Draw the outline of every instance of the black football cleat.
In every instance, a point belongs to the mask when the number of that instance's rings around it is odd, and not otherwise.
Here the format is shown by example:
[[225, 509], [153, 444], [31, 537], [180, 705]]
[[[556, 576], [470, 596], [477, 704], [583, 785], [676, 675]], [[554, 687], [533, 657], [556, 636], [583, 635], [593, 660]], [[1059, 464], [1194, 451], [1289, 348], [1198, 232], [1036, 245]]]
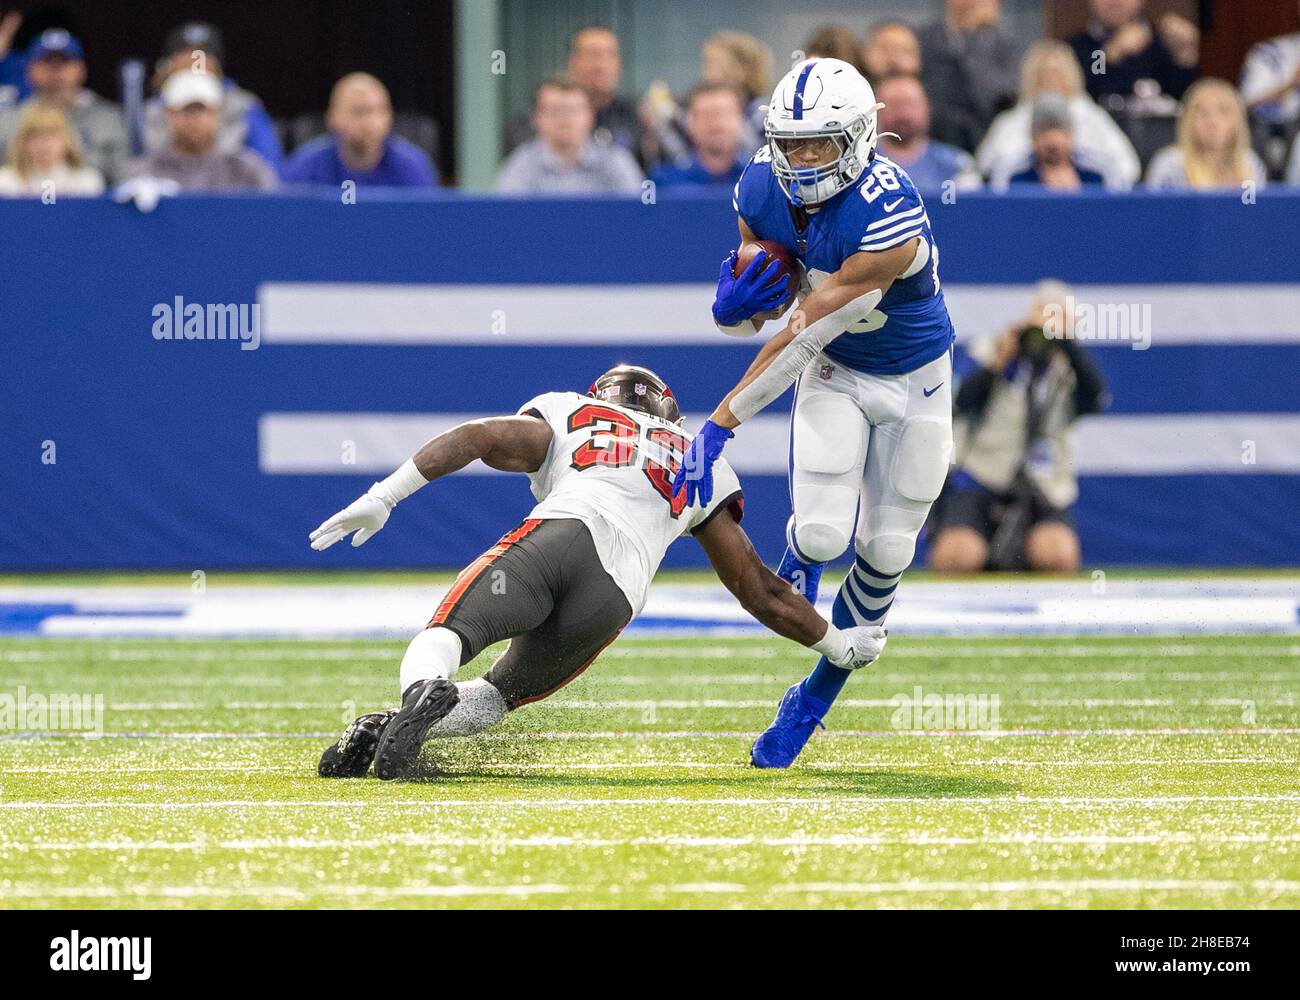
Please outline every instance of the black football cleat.
[[410, 772], [429, 728], [448, 715], [458, 702], [459, 696], [455, 683], [444, 679], [436, 678], [413, 683], [404, 693], [402, 707], [383, 729], [375, 759], [375, 773], [381, 779], [390, 780], [404, 776]]
[[350, 723], [336, 743], [330, 745], [323, 753], [318, 766], [318, 775], [328, 778], [360, 778], [366, 775], [374, 759], [380, 735], [387, 722], [397, 714], [397, 709], [363, 715]]

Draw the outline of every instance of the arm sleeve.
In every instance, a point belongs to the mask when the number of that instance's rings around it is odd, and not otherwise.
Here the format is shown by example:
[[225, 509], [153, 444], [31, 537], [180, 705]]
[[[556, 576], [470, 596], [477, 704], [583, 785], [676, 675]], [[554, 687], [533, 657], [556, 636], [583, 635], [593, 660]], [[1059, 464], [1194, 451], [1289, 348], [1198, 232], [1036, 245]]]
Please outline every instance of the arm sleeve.
[[554, 467], [555, 450], [558, 442], [565, 436], [567, 427], [557, 422], [567, 401], [565, 393], [550, 392], [541, 394], [523, 403], [515, 413], [520, 416], [528, 415], [537, 417], [547, 423], [552, 432], [551, 440], [547, 454], [540, 467], [528, 475], [529, 484], [534, 496], [540, 500], [549, 493], [552, 485], [551, 474]]
[[553, 423], [553, 417], [557, 408], [564, 397], [563, 393], [548, 392], [535, 396], [520, 406], [515, 415], [530, 415], [539, 417], [549, 423]]
[[877, 306], [883, 297], [881, 289], [873, 289], [814, 322], [794, 337], [759, 375], [732, 398], [729, 408], [738, 422], [742, 423], [762, 410], [784, 392], [803, 370], [824, 347], [850, 327], [864, 318]]
[[725, 512], [738, 523], [742, 521], [744, 508], [743, 492], [737, 476], [725, 459], [720, 459], [713, 465], [714, 487], [713, 500], [705, 507], [699, 510], [686, 529], [688, 533], [693, 534], [705, 527], [714, 517]]

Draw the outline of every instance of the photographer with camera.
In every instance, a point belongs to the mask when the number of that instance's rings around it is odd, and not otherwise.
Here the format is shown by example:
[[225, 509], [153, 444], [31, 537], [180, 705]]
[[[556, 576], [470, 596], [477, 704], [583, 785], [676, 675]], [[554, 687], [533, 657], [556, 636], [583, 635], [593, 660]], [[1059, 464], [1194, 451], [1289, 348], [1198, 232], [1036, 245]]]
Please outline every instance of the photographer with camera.
[[1073, 336], [1072, 295], [1064, 283], [1044, 280], [1036, 286], [1033, 303], [1025, 320], [1008, 328], [1002, 335], [975, 341], [966, 347], [977, 366], [962, 379], [954, 400], [954, 437], [957, 461], [931, 514], [929, 564], [936, 573], [972, 573], [990, 569], [1072, 573], [1080, 566], [1080, 548], [1070, 509], [1078, 494], [1073, 458], [1072, 425], [1078, 417], [1099, 412], [1105, 404], [1105, 389], [1100, 371]]

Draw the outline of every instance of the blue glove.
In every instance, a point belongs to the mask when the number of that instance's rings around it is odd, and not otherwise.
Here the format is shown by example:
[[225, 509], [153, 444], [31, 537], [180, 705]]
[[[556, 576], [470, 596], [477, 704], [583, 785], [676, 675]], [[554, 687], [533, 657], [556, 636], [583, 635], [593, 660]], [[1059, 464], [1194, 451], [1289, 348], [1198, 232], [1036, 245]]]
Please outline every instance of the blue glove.
[[674, 497], [685, 487], [687, 505], [695, 504], [697, 500], [700, 507], [707, 506], [713, 495], [712, 465], [720, 456], [726, 441], [734, 437], [734, 433], [710, 420], [705, 422], [699, 433], [694, 437], [673, 480], [672, 489]]
[[733, 270], [738, 254], [733, 250], [722, 263], [719, 275], [717, 290], [712, 310], [715, 321], [721, 326], [733, 326], [760, 313], [778, 309], [788, 298], [790, 277], [786, 275], [774, 281], [781, 265], [776, 259], [769, 260], [765, 251], [760, 250], [739, 277], [733, 277]]

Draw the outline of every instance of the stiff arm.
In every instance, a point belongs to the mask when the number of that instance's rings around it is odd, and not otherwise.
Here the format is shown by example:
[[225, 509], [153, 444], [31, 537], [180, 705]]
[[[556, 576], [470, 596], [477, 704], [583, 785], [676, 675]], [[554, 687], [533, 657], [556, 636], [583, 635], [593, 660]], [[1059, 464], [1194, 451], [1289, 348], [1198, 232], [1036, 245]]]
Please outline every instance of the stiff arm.
[[765, 344], [741, 380], [716, 408], [710, 419], [720, 427], [732, 429], [770, 404], [790, 385], [818, 352], [847, 329], [867, 316], [879, 303], [897, 278], [911, 266], [917, 253], [920, 237], [915, 237], [907, 242], [883, 251], [859, 251], [848, 257], [839, 270], [809, 294], [792, 315], [784, 329]]

